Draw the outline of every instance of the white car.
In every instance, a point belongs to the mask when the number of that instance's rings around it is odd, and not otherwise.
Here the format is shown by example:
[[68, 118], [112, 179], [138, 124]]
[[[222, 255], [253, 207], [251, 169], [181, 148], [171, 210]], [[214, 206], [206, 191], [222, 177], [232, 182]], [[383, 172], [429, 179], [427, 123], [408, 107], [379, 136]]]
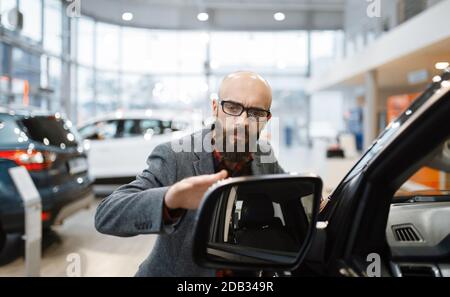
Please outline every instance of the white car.
[[142, 112], [118, 112], [93, 119], [80, 126], [79, 131], [85, 142], [85, 147], [88, 151], [90, 173], [95, 180], [95, 190], [97, 194], [106, 194], [110, 192], [116, 187], [134, 180], [137, 174], [147, 167], [146, 161], [148, 156], [157, 145], [180, 137], [193, 130], [195, 118], [191, 114], [177, 114], [176, 118], [168, 112], [160, 112], [150, 111]]

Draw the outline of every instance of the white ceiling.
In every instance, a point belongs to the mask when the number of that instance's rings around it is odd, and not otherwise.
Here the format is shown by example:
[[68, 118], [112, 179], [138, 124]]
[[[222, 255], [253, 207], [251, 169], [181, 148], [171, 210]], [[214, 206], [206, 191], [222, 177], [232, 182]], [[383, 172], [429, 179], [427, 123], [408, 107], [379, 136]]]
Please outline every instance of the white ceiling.
[[[102, 21], [139, 27], [169, 29], [200, 29], [223, 30], [282, 30], [305, 29], [342, 29], [343, 21], [344, 0], [90, 0], [81, 2], [82, 13]], [[204, 11], [209, 12], [209, 20], [205, 22], [198, 22], [197, 14]], [[278, 22], [273, 19], [273, 14], [279, 11], [285, 13], [286, 17], [284, 21]], [[124, 22], [121, 18], [123, 12], [132, 12], [134, 16], [132, 21]]]

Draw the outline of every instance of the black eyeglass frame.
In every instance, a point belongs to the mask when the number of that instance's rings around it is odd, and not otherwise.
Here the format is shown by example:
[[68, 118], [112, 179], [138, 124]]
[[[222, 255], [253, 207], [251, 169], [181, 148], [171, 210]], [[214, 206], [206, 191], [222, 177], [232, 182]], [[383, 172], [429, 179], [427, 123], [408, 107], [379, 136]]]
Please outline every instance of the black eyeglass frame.
[[[247, 117], [249, 117], [250, 119], [248, 112], [250, 110], [262, 111], [267, 113], [268, 114], [264, 117], [260, 117], [263, 118], [269, 119], [271, 116], [271, 114], [270, 110], [261, 109], [261, 108], [250, 107], [246, 107], [240, 103], [230, 100], [225, 100], [219, 99], [219, 104], [221, 105], [222, 109], [222, 110], [225, 114], [238, 117], [239, 116], [245, 111], [247, 113]], [[231, 103], [241, 107], [241, 112], [238, 114], [232, 114], [228, 112], [225, 111], [224, 106], [225, 103]], [[256, 117], [252, 117], [250, 118], [254, 118]]]

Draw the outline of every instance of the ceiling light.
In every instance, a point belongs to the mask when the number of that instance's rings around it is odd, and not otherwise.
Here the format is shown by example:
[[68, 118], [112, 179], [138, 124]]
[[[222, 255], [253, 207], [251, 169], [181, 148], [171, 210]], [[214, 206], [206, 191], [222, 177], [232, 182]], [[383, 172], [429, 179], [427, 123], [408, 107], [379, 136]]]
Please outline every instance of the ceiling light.
[[276, 14], [275, 12], [273, 16], [274, 20], [279, 21], [284, 21], [286, 17], [284, 13], [280, 12], [277, 12]]
[[122, 15], [122, 20], [127, 21], [131, 21], [133, 18], [133, 13], [129, 12], [124, 12]]
[[438, 62], [435, 64], [435, 68], [439, 70], [443, 70], [450, 66], [449, 62]]
[[202, 12], [198, 14], [197, 17], [198, 20], [203, 22], [208, 20], [209, 18], [209, 17], [208, 13], [204, 12]]

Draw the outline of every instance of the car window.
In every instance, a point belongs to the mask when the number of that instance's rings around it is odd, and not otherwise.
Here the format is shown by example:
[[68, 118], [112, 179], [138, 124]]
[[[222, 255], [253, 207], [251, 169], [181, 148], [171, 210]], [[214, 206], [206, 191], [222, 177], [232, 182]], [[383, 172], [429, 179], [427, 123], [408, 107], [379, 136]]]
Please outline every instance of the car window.
[[138, 136], [142, 135], [142, 130], [140, 126], [140, 120], [134, 119], [130, 119], [128, 120], [124, 120], [123, 128], [123, 132], [121, 135], [121, 137], [125, 137]]
[[413, 199], [418, 200], [429, 199], [436, 200], [449, 198], [450, 188], [450, 137], [438, 146], [430, 155], [426, 157], [426, 162], [411, 176], [402, 185], [396, 192], [394, 196], [394, 200], [400, 200]]
[[97, 124], [99, 130], [98, 130], [100, 137], [100, 139], [110, 139], [115, 137], [118, 132], [119, 126], [119, 121], [115, 120], [109, 120], [111, 121], [101, 122]]
[[95, 133], [96, 133], [97, 130], [96, 125], [97, 124], [93, 123], [85, 126], [79, 129], [79, 132], [82, 137], [87, 139], [88, 138]]
[[438, 268], [445, 264], [450, 252], [450, 247], [447, 243], [450, 236], [450, 136], [441, 143], [430, 153], [417, 161], [420, 166], [397, 190], [392, 199], [385, 231], [386, 238], [390, 251], [393, 274], [407, 276], [432, 276], [439, 275]]
[[171, 126], [172, 131], [178, 131], [183, 130], [187, 128], [188, 124], [187, 122], [177, 121], [172, 121]]
[[163, 132], [161, 128], [162, 128], [163, 123], [161, 121], [157, 120], [142, 120], [140, 121], [140, 125], [143, 134], [150, 133], [156, 134], [160, 134]]
[[108, 121], [99, 121], [88, 125], [80, 129], [79, 132], [83, 138], [93, 140], [101, 140], [110, 139], [115, 137], [118, 129], [118, 120], [110, 120]]
[[148, 134], [161, 134], [161, 121], [157, 120], [128, 119], [123, 121], [119, 124], [119, 128], [116, 137], [129, 137], [142, 136]]
[[[24, 139], [23, 135], [24, 133], [19, 127], [14, 117], [4, 114], [0, 114], [0, 145], [4, 145], [17, 144], [18, 142], [22, 142]], [[25, 137], [26, 139], [26, 134]]]
[[46, 145], [51, 145], [63, 148], [68, 147], [74, 147], [78, 146], [78, 134], [74, 132], [70, 123], [61, 118], [53, 116], [33, 116], [31, 117], [26, 117], [20, 120], [28, 137], [35, 141], [40, 142]]

